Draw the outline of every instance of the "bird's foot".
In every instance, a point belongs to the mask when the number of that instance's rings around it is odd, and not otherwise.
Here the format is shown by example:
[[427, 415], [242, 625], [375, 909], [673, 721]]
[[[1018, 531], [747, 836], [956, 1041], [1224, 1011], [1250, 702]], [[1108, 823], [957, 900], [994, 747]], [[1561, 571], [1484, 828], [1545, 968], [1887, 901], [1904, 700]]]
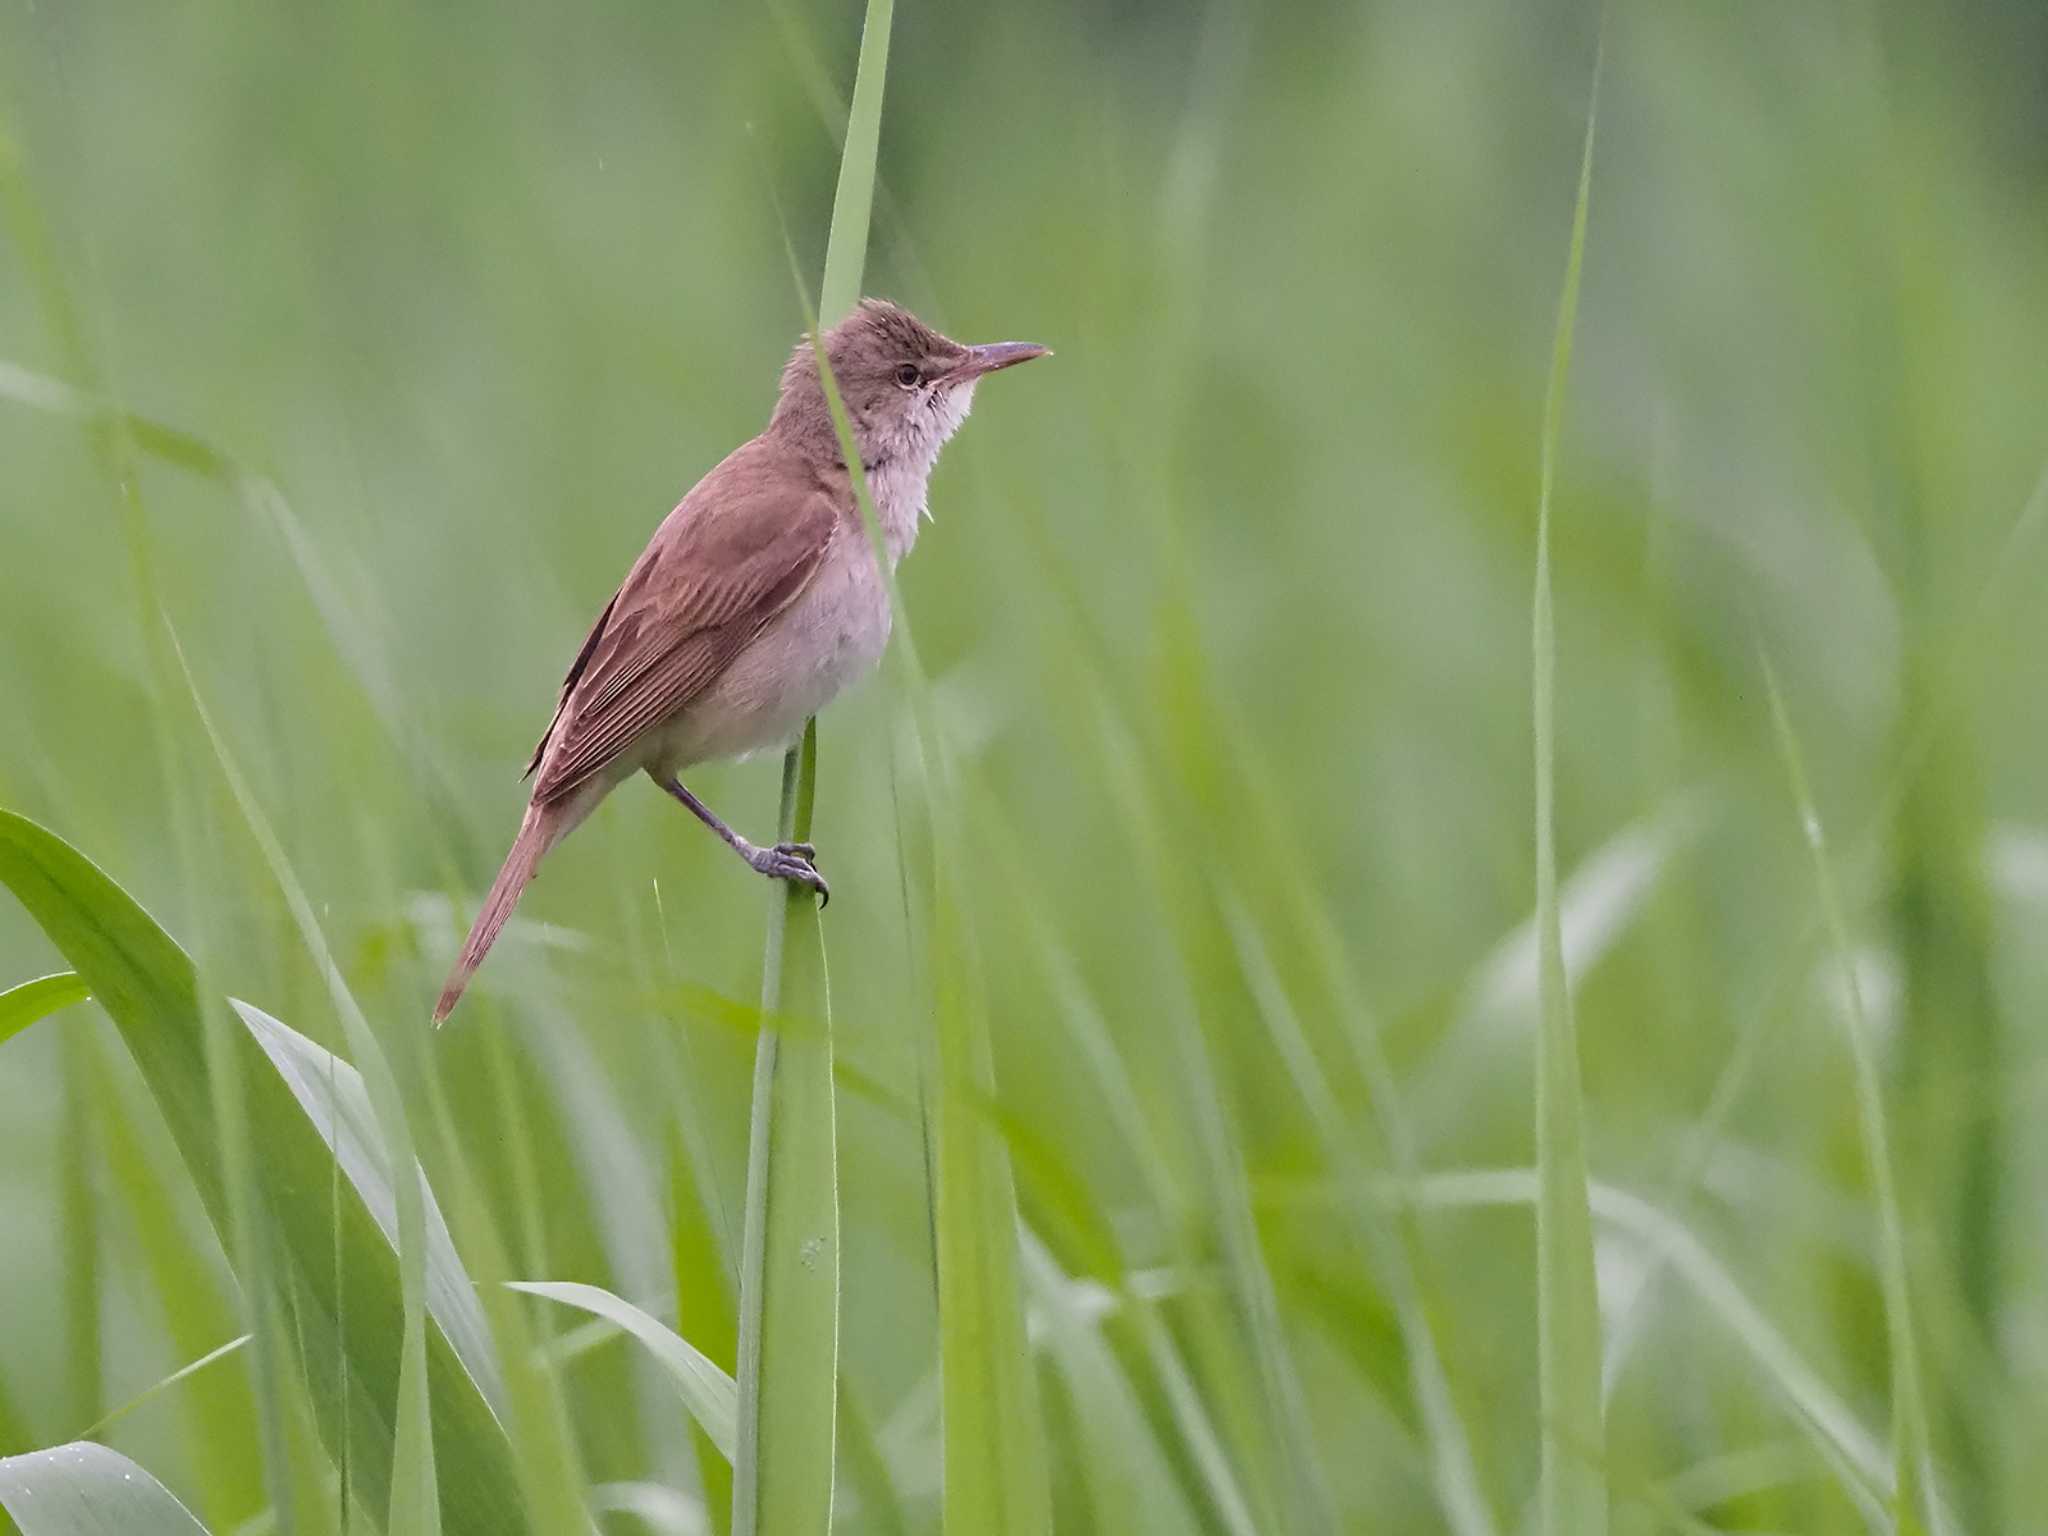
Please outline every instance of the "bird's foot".
[[805, 886], [819, 893], [821, 908], [830, 901], [830, 887], [816, 867], [816, 849], [808, 843], [784, 842], [769, 848], [750, 847], [743, 851], [750, 866], [763, 875]]

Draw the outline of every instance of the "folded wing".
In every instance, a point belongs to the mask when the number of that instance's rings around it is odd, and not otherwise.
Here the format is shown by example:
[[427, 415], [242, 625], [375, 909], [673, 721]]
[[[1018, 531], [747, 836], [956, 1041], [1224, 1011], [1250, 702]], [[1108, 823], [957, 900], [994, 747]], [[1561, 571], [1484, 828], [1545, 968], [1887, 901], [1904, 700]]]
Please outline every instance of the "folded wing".
[[789, 463], [758, 440], [742, 447], [710, 473], [665, 520], [594, 627], [565, 681], [555, 718], [527, 770], [540, 769], [533, 800], [552, 803], [617, 760], [646, 731], [689, 705], [803, 591], [815, 573], [835, 530], [837, 515], [830, 492], [808, 466]]

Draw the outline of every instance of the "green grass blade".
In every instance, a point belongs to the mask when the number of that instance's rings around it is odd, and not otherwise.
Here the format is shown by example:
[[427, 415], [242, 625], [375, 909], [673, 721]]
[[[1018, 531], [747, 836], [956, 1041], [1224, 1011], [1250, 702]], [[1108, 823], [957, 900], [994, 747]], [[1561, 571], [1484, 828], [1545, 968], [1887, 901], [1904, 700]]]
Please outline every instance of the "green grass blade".
[[[1214, 1415], [1222, 1404], [1204, 1393], [1159, 1305], [1124, 1286], [1126, 1265], [1120, 1253], [1111, 1252], [1103, 1279], [1121, 1285], [1129, 1339], [1119, 1361], [1128, 1380], [1158, 1400], [1190, 1473], [1189, 1486], [1200, 1494], [1209, 1526], [1230, 1536], [1249, 1536], [1260, 1528], [1249, 1496]], [[1070, 954], [1061, 947], [1041, 913], [1027, 904], [1040, 964], [1047, 972], [1065, 1038], [1060, 1049], [1072, 1048], [1078, 1071], [1088, 1074], [1140, 1176], [1149, 1202], [1155, 1209], [1171, 1210], [1179, 1203], [1176, 1178], [1110, 1025], [1093, 999]], [[1037, 1261], [1043, 1250], [1027, 1239], [1023, 1249], [1025, 1275], [1036, 1293], [1043, 1268]], [[1010, 848], [1009, 875], [1021, 887], [1023, 870]], [[1107, 1219], [1092, 1211], [1089, 1225], [1104, 1228]]]
[[1051, 1526], [1044, 1446], [1032, 1363], [1024, 1332], [1014, 1183], [1006, 1148], [980, 1109], [994, 1087], [988, 1027], [967, 963], [956, 892], [940, 889], [933, 947], [937, 979], [933, 1151], [942, 1369], [945, 1527], [950, 1532], [1042, 1536]]
[[1553, 488], [1578, 302], [1589, 205], [1601, 62], [1596, 54], [1566, 266], [1544, 407], [1532, 628], [1537, 932], [1541, 1029], [1538, 1039], [1535, 1108], [1539, 1196], [1536, 1219], [1542, 1461], [1541, 1530], [1548, 1536], [1599, 1536], [1607, 1525], [1602, 1392], [1602, 1339], [1590, 1209], [1577, 1041], [1559, 917], [1555, 827], [1555, 639], [1550, 557]]
[[[963, 918], [971, 898], [942, 856], [933, 868], [933, 1028], [927, 1043], [932, 1084], [924, 1099], [935, 1196], [933, 1216], [941, 1335], [945, 1520], [952, 1529], [1032, 1533], [1049, 1530], [1051, 1518], [1043, 1436], [1023, 1318], [1015, 1186], [1006, 1145], [983, 1111], [994, 1095], [993, 1055], [971, 932]], [[912, 718], [932, 848], [964, 847], [950, 766], [863, 471], [852, 473], [858, 503], [891, 603], [896, 635], [893, 647]], [[845, 408], [822, 346], [817, 347], [820, 375], [845, 463], [861, 463]]]
[[820, 317], [828, 324], [850, 312], [860, 296], [875, 185], [881, 119], [894, 0], [868, 0], [854, 88], [835, 196], [819, 303]]
[[[939, 858], [935, 872], [933, 1030], [928, 1043], [934, 1082], [926, 1097], [935, 1199], [933, 1216], [941, 1335], [944, 1523], [956, 1530], [1040, 1532], [1051, 1525], [1043, 1446], [1018, 1273], [1016, 1195], [1005, 1146], [980, 1109], [993, 1094], [992, 1054], [964, 912], [969, 896], [955, 888], [947, 860]], [[891, 7], [887, 0], [872, 0], [865, 29], [818, 315], [811, 318], [814, 343], [823, 317], [850, 309], [857, 295], [873, 188]], [[924, 678], [863, 473], [853, 471], [857, 501], [890, 598], [896, 636], [892, 649], [913, 719], [934, 849], [964, 846], [950, 800], [950, 776]], [[846, 464], [860, 465], [840, 393], [820, 344], [820, 375]]]
[[[761, 1008], [770, 1022], [785, 1010], [825, 1022], [821, 1039], [785, 1040], [771, 1022], [757, 1043], [740, 1287], [738, 1355], [739, 1429], [735, 1461], [732, 1527], [737, 1536], [829, 1530], [833, 1498], [838, 1391], [839, 1225], [836, 1136], [829, 1001], [816, 898], [794, 885], [771, 898]], [[820, 311], [835, 318], [851, 310], [858, 299], [868, 237], [893, 0], [869, 0], [829, 236]], [[808, 841], [815, 801], [817, 734], [814, 720], [785, 759], [779, 838]]]
[[[836, 1445], [839, 1261], [836, 1131], [829, 1002], [816, 899], [808, 890], [792, 885], [774, 893], [762, 993], [763, 1028], [757, 1043], [747, 1177], [738, 1334], [738, 1423], [734, 1459], [733, 1530], [737, 1536], [826, 1531], [831, 1521]], [[800, 747], [786, 760], [780, 823], [785, 838], [802, 841], [810, 836], [815, 786], [816, 726], [809, 723]], [[823, 1030], [786, 1031], [776, 1023], [786, 1005], [798, 1016], [821, 1019]]]
[[234, 1355], [251, 1342], [251, 1335], [245, 1333], [229, 1340], [192, 1360], [110, 1410], [86, 1430], [87, 1437], [99, 1433], [165, 1392], [200, 1375], [213, 1365]]
[[508, 1281], [508, 1288], [575, 1307], [617, 1325], [637, 1339], [672, 1376], [690, 1414], [728, 1460], [733, 1456], [736, 1437], [737, 1390], [733, 1379], [683, 1338], [644, 1310], [599, 1287], [574, 1282]]
[[1201, 1528], [1124, 1372], [1076, 1288], [1043, 1245], [1027, 1239], [1024, 1248], [1025, 1271], [1036, 1315], [1043, 1319], [1042, 1340], [1088, 1430], [1080, 1438], [1077, 1461], [1097, 1531], [1183, 1533]]
[[[432, 1123], [442, 1150], [443, 1183], [451, 1215], [470, 1261], [505, 1381], [503, 1421], [512, 1441], [517, 1486], [507, 1496], [521, 1499], [530, 1530], [580, 1532], [587, 1526], [584, 1469], [555, 1367], [539, 1355], [523, 1304], [504, 1284], [516, 1277], [480, 1178], [454, 1128], [455, 1114], [441, 1073], [429, 1070], [424, 1077]], [[516, 1098], [500, 1108], [501, 1134], [514, 1144], [526, 1144], [533, 1133]], [[515, 1190], [524, 1176], [515, 1175]]]
[[0, 1043], [41, 1019], [90, 997], [90, 990], [75, 971], [48, 975], [25, 982], [0, 993]]
[[1759, 655], [1771, 708], [1772, 724], [1804, 835], [1827, 934], [1848, 1003], [1848, 1041], [1853, 1063], [1859, 1121], [1878, 1220], [1879, 1268], [1890, 1357], [1894, 1518], [1899, 1536], [1915, 1536], [1941, 1526], [1927, 1487], [1930, 1462], [1929, 1428], [1913, 1320], [1904, 1229], [1888, 1137], [1882, 1080], [1863, 1003], [1852, 938], [1826, 848], [1822, 822], [1776, 670], [1760, 647]]
[[[423, 1179], [390, 1177], [395, 1206], [395, 1227], [384, 1228], [398, 1253], [402, 1318], [400, 1366], [388, 1520], [391, 1536], [440, 1536], [441, 1527], [426, 1349], [426, 1224]], [[283, 894], [302, 941], [322, 975], [360, 1071], [383, 1160], [389, 1169], [417, 1168], [417, 1159], [399, 1087], [378, 1039], [357, 1004], [328, 948], [313, 909], [280, 843], [208, 711], [174, 634], [172, 643], [191, 701], [235, 802]], [[255, 1028], [249, 1008], [238, 1003], [245, 1022]], [[479, 1346], [472, 1359], [486, 1358]], [[474, 1303], [464, 1286], [463, 1299]]]
[[[1446, 1372], [1427, 1317], [1424, 1299], [1407, 1255], [1381, 1239], [1366, 1200], [1370, 1190], [1370, 1168], [1347, 1131], [1346, 1118], [1322, 1070], [1250, 912], [1235, 900], [1226, 902], [1224, 917], [1236, 945], [1242, 968], [1281, 1060], [1324, 1146], [1325, 1159], [1357, 1202], [1356, 1226], [1362, 1246], [1387, 1250], [1377, 1254], [1409, 1356], [1409, 1371], [1417, 1409], [1431, 1442], [1436, 1480], [1447, 1523], [1458, 1536], [1495, 1536], [1495, 1527], [1465, 1429], [1458, 1416]], [[1414, 1179], [1416, 1170], [1396, 1154], [1396, 1177], [1404, 1182]], [[1420, 1247], [1406, 1229], [1397, 1237]]]
[[[1846, 1491], [1859, 1503], [1872, 1496], [1889, 1502], [1893, 1485], [1882, 1442], [1857, 1417], [1853, 1409], [1767, 1315], [1701, 1239], [1673, 1214], [1640, 1196], [1596, 1182], [1589, 1187], [1592, 1207], [1603, 1223], [1640, 1243], [1696, 1296], [1791, 1411], [1791, 1417], [1842, 1479]], [[1535, 1169], [1448, 1171], [1425, 1175], [1409, 1186], [1387, 1186], [1387, 1197], [1435, 1210], [1534, 1205], [1540, 1185]]]
[[[395, 1185], [364, 1080], [354, 1067], [251, 1004], [232, 998], [229, 1003], [325, 1142], [342, 1173], [394, 1248], [399, 1241], [401, 1194]], [[487, 1400], [496, 1405], [503, 1399], [501, 1376], [476, 1291], [457, 1251], [440, 1208], [423, 1177], [419, 1177], [424, 1305]]]
[[[687, 1123], [671, 1134], [669, 1159], [671, 1264], [680, 1327], [688, 1327], [698, 1349], [723, 1370], [737, 1363], [737, 1319], [731, 1281], [733, 1261], [714, 1211], [715, 1192], [701, 1135], [693, 1136]], [[731, 1447], [719, 1449], [699, 1427], [692, 1435], [707, 1514], [716, 1536], [723, 1536], [730, 1528], [732, 1497]]]
[[0, 1503], [20, 1528], [21, 1536], [206, 1536], [205, 1527], [158, 1481], [137, 1464], [107, 1447], [83, 1441], [0, 1460]]
[[[308, 1108], [266, 1051], [276, 1038], [231, 1025], [230, 1059], [241, 1081], [251, 1143], [264, 1151], [253, 1167], [259, 1227], [303, 1342], [298, 1356], [329, 1452], [346, 1455], [358, 1488], [380, 1509], [389, 1498], [404, 1310], [395, 1252], [370, 1202], [352, 1180], [341, 1187], [339, 1211], [307, 1193], [329, 1189], [334, 1155], [322, 1134], [329, 1117], [323, 1072]], [[6, 885], [89, 985], [116, 1025], [162, 1110], [216, 1230], [229, 1231], [228, 1186], [216, 1124], [198, 980], [190, 958], [120, 887], [60, 838], [23, 817], [0, 810], [0, 884]], [[508, 1533], [526, 1530], [508, 1446], [480, 1389], [437, 1324], [426, 1335], [442, 1523], [450, 1533]]]
[[[93, 1044], [89, 1089], [96, 1107], [94, 1126], [106, 1179], [112, 1243], [130, 1258], [133, 1274], [144, 1276], [173, 1351], [178, 1358], [202, 1358], [241, 1327], [233, 1297], [213, 1262], [211, 1237], [187, 1219], [184, 1204], [176, 1198], [177, 1155], [153, 1115], [130, 1087], [131, 1074], [117, 1074], [111, 1054]], [[182, 1392], [180, 1416], [195, 1476], [193, 1488], [203, 1516], [215, 1524], [231, 1524], [264, 1501], [256, 1403], [245, 1368], [207, 1373]], [[82, 1433], [89, 1438], [134, 1403], [134, 1399]]]
[[609, 1513], [631, 1514], [653, 1536], [703, 1536], [710, 1527], [708, 1511], [696, 1500], [664, 1484], [641, 1481], [626, 1481], [595, 1485], [589, 1491], [593, 1508]]
[[95, 1177], [95, 1139], [91, 1133], [91, 1106], [87, 1083], [89, 1041], [78, 1031], [67, 1031], [59, 1038], [63, 1117], [58, 1175], [59, 1200], [58, 1243], [62, 1266], [62, 1289], [66, 1299], [65, 1358], [68, 1381], [68, 1424], [87, 1423], [103, 1410], [105, 1339], [103, 1323], [103, 1302], [100, 1180]]

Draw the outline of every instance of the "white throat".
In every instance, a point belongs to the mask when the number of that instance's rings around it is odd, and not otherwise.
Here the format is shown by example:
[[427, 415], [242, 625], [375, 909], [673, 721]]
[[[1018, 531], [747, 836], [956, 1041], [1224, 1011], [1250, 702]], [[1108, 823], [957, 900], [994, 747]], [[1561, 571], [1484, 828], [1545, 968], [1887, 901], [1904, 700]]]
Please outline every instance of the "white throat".
[[899, 562], [915, 542], [921, 521], [929, 518], [928, 481], [943, 446], [965, 420], [971, 408], [975, 382], [971, 380], [948, 389], [935, 390], [920, 400], [899, 431], [873, 456], [867, 478], [891, 564]]

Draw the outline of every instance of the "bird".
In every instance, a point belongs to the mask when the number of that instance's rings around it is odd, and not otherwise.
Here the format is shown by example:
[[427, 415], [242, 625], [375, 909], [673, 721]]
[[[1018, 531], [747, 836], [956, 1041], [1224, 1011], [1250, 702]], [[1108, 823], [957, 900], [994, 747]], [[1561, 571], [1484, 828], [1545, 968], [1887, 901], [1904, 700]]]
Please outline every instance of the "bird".
[[880, 660], [893, 624], [889, 590], [861, 513], [819, 369], [821, 350], [846, 413], [891, 570], [910, 550], [928, 513], [927, 482], [942, 448], [966, 419], [982, 376], [1050, 353], [1035, 343], [961, 344], [886, 299], [866, 298], [815, 342], [801, 338], [781, 372], [778, 396], [766, 428], [711, 469], [665, 517], [590, 630], [562, 682], [552, 719], [526, 765], [533, 787], [519, 829], [447, 979], [432, 1018], [444, 1024], [546, 856], [617, 786], [642, 772], [688, 809], [756, 872], [830, 895], [813, 846], [789, 841], [761, 847], [741, 836], [684, 785], [680, 774], [696, 764], [790, 747], [809, 719]]

